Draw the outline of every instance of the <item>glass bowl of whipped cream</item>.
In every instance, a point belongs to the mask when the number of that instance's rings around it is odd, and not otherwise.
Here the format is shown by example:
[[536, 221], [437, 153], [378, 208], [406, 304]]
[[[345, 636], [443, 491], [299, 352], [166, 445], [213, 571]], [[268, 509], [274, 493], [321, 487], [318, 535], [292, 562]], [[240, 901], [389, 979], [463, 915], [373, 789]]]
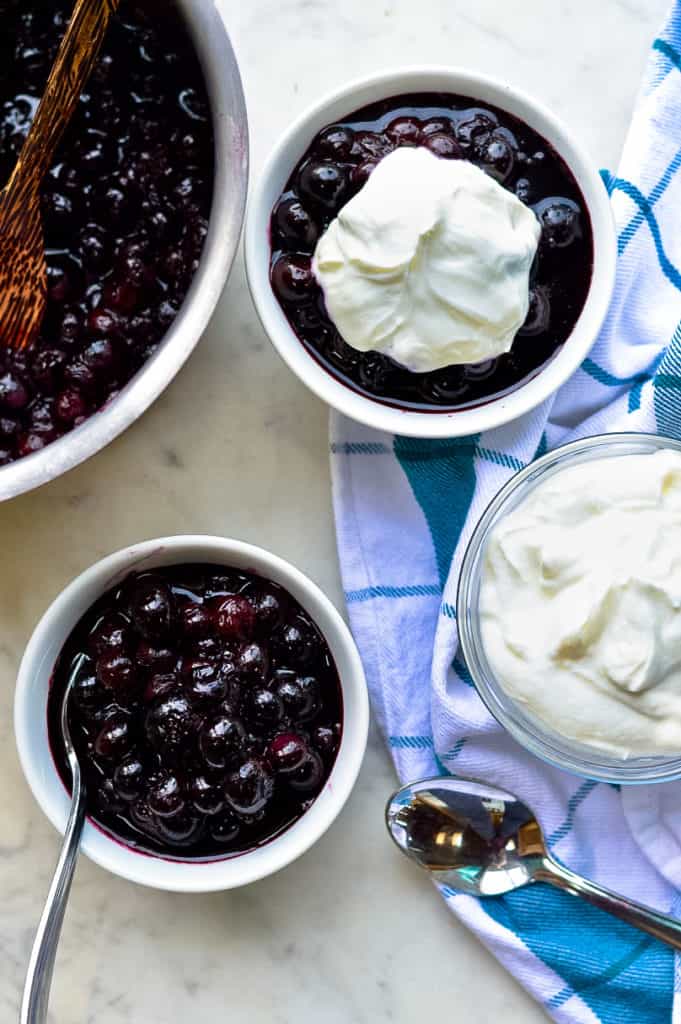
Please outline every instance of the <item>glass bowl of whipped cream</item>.
[[623, 433], [589, 437], [556, 449], [519, 472], [497, 494], [476, 526], [462, 565], [456, 606], [461, 651], [480, 696], [499, 723], [531, 753], [558, 767], [592, 779], [614, 783], [644, 783], [670, 781], [681, 777], [681, 442], [669, 438], [645, 434]]

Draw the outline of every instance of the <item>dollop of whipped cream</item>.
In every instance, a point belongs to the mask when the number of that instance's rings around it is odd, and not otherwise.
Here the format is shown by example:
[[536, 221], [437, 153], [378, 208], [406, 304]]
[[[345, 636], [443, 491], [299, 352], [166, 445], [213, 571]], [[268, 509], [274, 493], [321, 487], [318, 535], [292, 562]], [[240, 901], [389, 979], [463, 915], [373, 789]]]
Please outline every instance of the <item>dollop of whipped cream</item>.
[[381, 161], [360, 191], [343, 207], [316, 244], [312, 270], [323, 291], [329, 315], [347, 343], [359, 351], [377, 350], [413, 372], [426, 372], [454, 364], [477, 363], [509, 351], [516, 333], [526, 318], [529, 302], [529, 273], [541, 233], [537, 217], [518, 198], [469, 161], [440, 159], [424, 148], [399, 147]]
[[501, 686], [526, 709], [560, 734], [620, 757], [681, 753], [681, 454], [667, 449], [650, 454], [633, 454], [597, 459], [563, 469], [538, 484], [528, 497], [493, 527], [483, 557], [480, 597], [482, 641], [488, 661]]

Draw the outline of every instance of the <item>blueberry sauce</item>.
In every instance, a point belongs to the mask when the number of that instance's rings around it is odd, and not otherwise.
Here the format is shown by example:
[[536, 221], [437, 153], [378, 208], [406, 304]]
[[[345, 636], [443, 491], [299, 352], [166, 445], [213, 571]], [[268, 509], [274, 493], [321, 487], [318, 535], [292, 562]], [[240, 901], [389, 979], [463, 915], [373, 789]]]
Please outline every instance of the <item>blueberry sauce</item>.
[[95, 603], [77, 624], [59, 656], [48, 699], [48, 733], [55, 763], [67, 789], [71, 781], [59, 726], [61, 700], [75, 660], [84, 655], [71, 697], [69, 721], [87, 787], [89, 813], [95, 823], [122, 843], [144, 852], [176, 858], [213, 859], [245, 852], [279, 835], [308, 809], [325, 784], [335, 760], [341, 736], [342, 700], [339, 679], [328, 645], [305, 611], [283, 588], [252, 574], [215, 565], [187, 564], [129, 576]]
[[[40, 449], [78, 425], [116, 395], [156, 349], [179, 310], [198, 265], [207, 230], [213, 186], [213, 136], [207, 96], [198, 60], [174, 4], [168, 0], [123, 0], [108, 30], [99, 60], [42, 187], [42, 210], [47, 262], [48, 303], [41, 331], [30, 353], [0, 354], [0, 466]], [[29, 128], [73, 6], [72, 0], [0, 0], [0, 185], [7, 181]]]
[[[583, 308], [590, 285], [593, 262], [593, 237], [587, 206], [572, 173], [548, 142], [521, 121], [498, 108], [477, 106], [472, 99], [440, 93], [405, 95], [368, 106], [323, 129], [297, 164], [273, 210], [271, 222], [271, 279], [273, 290], [292, 327], [307, 350], [336, 378], [368, 397], [384, 403], [420, 411], [450, 411], [484, 402], [514, 390], [536, 374], [567, 340]], [[318, 238], [350, 198], [362, 187], [380, 159], [399, 146], [424, 146], [443, 159], [466, 159], [475, 163], [534, 210], [543, 229], [530, 280], [530, 305], [526, 322], [518, 332], [511, 351], [495, 359], [418, 374], [408, 371], [378, 352], [360, 353], [347, 345], [327, 314], [322, 293], [311, 270], [311, 258]]]

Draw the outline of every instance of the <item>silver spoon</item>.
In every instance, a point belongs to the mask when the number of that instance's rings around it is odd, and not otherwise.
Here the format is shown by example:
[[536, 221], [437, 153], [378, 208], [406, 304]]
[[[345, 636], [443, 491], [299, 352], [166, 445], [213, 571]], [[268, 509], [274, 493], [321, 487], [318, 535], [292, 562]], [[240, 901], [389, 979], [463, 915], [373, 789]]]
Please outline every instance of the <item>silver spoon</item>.
[[581, 898], [676, 948], [681, 950], [681, 922], [610, 891], [577, 875], [556, 862], [548, 853], [541, 828], [532, 811], [515, 796], [489, 785], [471, 780], [444, 777], [430, 779], [404, 786], [391, 797], [386, 809], [386, 824], [393, 839], [403, 853], [434, 875], [438, 882], [461, 892], [484, 897], [501, 895], [535, 882], [546, 882]]
[[62, 701], [60, 712], [61, 731], [72, 777], [72, 803], [61, 852], [38, 928], [31, 954], [24, 989], [19, 1024], [46, 1024], [50, 990], [57, 948], [79, 850], [81, 836], [85, 819], [86, 793], [78, 759], [72, 741], [68, 720], [68, 704], [72, 688], [84, 660], [83, 654], [75, 662]]

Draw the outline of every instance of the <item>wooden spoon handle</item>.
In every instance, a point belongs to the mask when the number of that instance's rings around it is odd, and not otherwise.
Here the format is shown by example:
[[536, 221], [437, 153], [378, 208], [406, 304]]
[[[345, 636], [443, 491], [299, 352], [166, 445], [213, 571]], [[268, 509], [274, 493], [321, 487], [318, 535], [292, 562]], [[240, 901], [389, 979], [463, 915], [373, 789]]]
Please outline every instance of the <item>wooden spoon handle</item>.
[[12, 192], [16, 188], [25, 195], [30, 183], [36, 190], [49, 167], [56, 148], [77, 106], [80, 94], [95, 64], [111, 17], [119, 6], [120, 0], [76, 0], [75, 6], [30, 129], [7, 187], [6, 192]]

